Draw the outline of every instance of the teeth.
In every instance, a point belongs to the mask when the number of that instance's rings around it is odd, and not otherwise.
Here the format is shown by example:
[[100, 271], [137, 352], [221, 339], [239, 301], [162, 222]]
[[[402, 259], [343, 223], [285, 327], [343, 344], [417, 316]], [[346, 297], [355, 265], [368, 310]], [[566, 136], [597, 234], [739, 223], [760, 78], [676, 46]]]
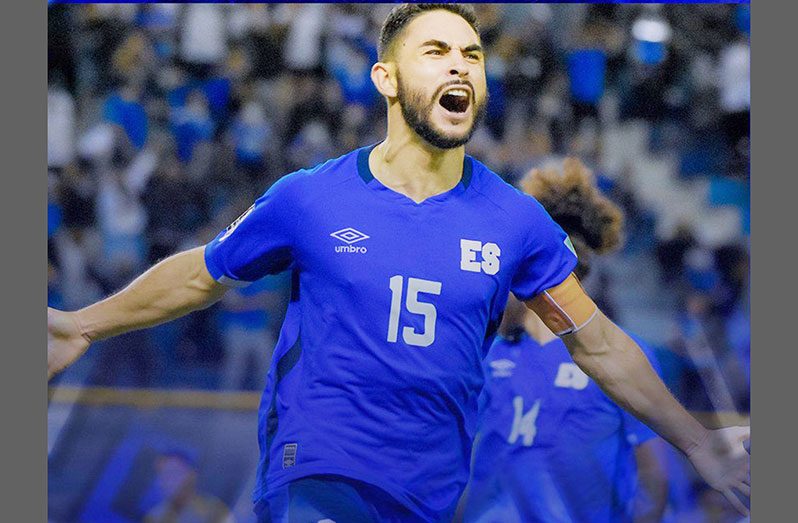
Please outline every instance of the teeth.
[[445, 93], [451, 95], [456, 96], [468, 96], [468, 92], [462, 89], [453, 89], [448, 91]]

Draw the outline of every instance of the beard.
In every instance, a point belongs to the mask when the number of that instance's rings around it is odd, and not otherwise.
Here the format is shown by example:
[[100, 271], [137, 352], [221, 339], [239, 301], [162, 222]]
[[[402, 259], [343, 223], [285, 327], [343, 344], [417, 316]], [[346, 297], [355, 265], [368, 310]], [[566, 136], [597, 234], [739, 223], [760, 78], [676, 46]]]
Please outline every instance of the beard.
[[397, 71], [398, 90], [397, 96], [404, 120], [419, 136], [432, 146], [442, 149], [450, 149], [462, 146], [469, 141], [476, 130], [480, 121], [484, 115], [487, 103], [487, 93], [483, 100], [478, 103], [474, 99], [473, 118], [470, 127], [467, 132], [458, 135], [448, 134], [434, 127], [431, 121], [431, 114], [442, 91], [454, 84], [448, 83], [440, 87], [434, 94], [429, 101], [425, 101], [425, 95], [420, 91], [407, 88]]

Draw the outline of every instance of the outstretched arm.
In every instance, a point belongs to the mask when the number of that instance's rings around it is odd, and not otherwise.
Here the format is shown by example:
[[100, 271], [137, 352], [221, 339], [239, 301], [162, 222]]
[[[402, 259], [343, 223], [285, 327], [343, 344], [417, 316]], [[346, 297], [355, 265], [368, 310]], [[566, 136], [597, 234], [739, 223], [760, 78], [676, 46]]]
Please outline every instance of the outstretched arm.
[[527, 306], [538, 314], [547, 326], [561, 337], [576, 364], [617, 404], [643, 422], [686, 455], [699, 473], [709, 485], [718, 490], [744, 515], [748, 511], [732, 489], [749, 496], [749, 457], [742, 444], [750, 435], [749, 427], [730, 427], [709, 431], [686, 411], [665, 386], [638, 345], [625, 333], [601, 312], [584, 292], [575, 277], [571, 276], [558, 286], [548, 290], [527, 302]]
[[594, 317], [577, 332], [561, 336], [577, 365], [596, 382], [611, 399], [645, 423], [661, 436], [685, 454], [699, 473], [709, 485], [718, 490], [743, 514], [747, 514], [747, 509], [734, 493], [733, 488], [747, 496], [750, 492], [749, 481], [749, 458], [742, 444], [750, 435], [749, 427], [731, 427], [709, 431], [686, 411], [666, 388], [637, 344], [599, 310]]
[[608, 396], [620, 406], [645, 423], [666, 440], [687, 455], [707, 437], [707, 429], [691, 416], [671, 394], [655, 372], [645, 355], [633, 340], [602, 313], [598, 311], [595, 317], [577, 332], [561, 336], [576, 364], [595, 381]]
[[74, 312], [67, 312], [48, 308], [48, 379], [68, 366], [84, 353], [92, 342], [128, 332], [157, 325], [209, 306], [221, 298], [227, 287], [215, 281], [208, 272], [204, 258], [204, 247], [198, 247], [172, 256], [156, 264], [119, 292], [101, 301]]

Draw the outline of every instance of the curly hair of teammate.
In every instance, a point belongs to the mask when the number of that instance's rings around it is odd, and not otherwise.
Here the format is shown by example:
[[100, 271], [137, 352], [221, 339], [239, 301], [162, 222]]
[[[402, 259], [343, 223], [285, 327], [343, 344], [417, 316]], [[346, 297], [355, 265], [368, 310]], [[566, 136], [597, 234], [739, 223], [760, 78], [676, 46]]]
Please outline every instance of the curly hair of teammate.
[[597, 187], [594, 175], [581, 161], [575, 158], [566, 158], [563, 163], [562, 170], [554, 168], [532, 169], [519, 183], [521, 190], [535, 198], [570, 237], [579, 258], [579, 262], [575, 271], [577, 277], [584, 278], [589, 272], [591, 259], [594, 254], [605, 254], [620, 248], [623, 242], [623, 232], [624, 220], [622, 212], [618, 206], [601, 194]]

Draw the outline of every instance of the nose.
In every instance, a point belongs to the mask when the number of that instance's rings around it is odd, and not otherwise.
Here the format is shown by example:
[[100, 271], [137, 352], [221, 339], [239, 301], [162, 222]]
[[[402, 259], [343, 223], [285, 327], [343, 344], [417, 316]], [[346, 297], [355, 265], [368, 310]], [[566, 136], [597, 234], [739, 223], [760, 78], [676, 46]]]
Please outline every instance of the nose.
[[469, 73], [468, 68], [468, 64], [465, 59], [465, 57], [460, 53], [455, 52], [451, 53], [452, 57], [453, 57], [449, 72], [451, 75], [455, 75], [462, 78], [468, 76]]

